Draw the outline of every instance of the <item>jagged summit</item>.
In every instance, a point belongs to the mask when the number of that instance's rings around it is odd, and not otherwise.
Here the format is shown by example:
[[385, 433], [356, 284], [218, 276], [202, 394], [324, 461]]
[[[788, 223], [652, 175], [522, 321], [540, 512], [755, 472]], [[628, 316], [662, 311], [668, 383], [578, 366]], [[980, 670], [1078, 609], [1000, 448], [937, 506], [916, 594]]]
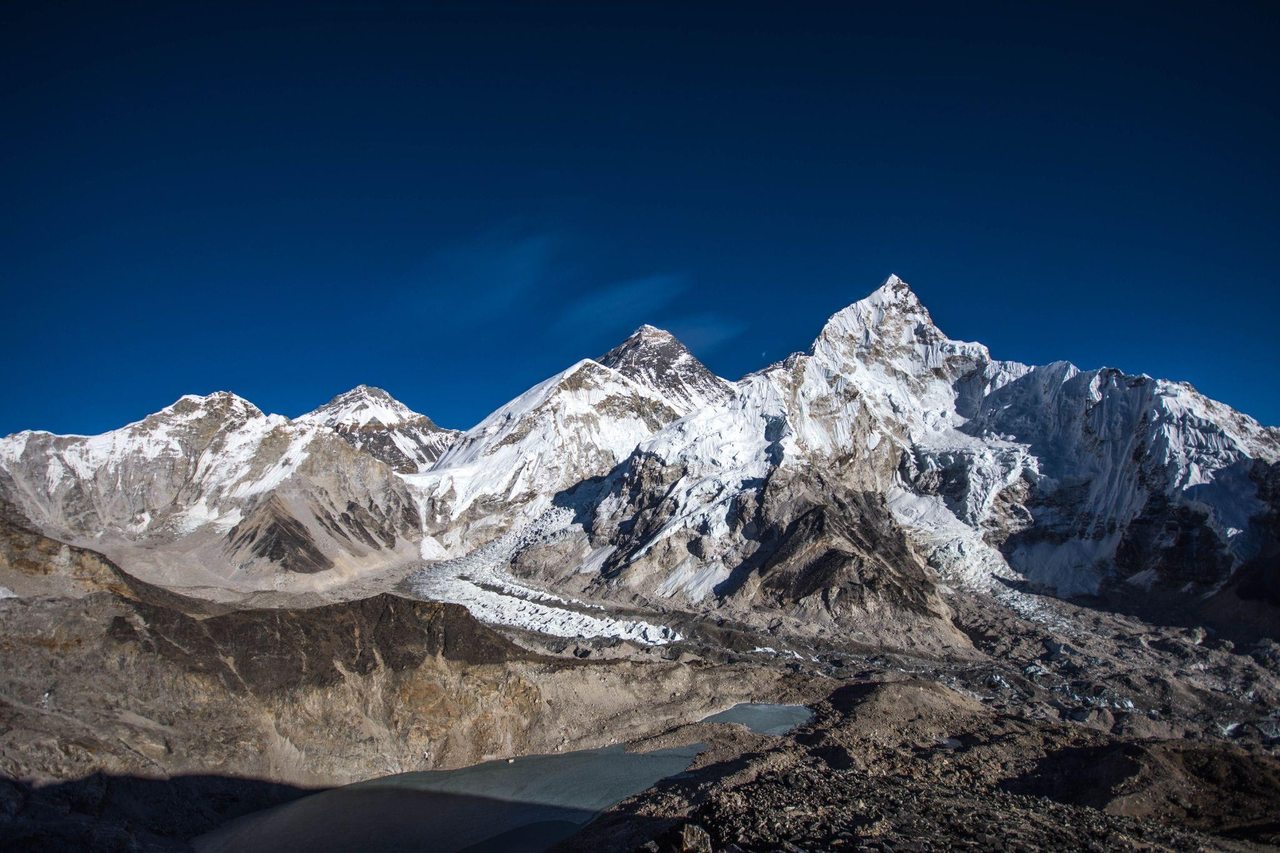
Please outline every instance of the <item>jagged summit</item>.
[[901, 377], [931, 375], [941, 369], [949, 381], [992, 361], [985, 345], [951, 339], [938, 328], [929, 312], [906, 282], [896, 275], [890, 275], [878, 289], [831, 316], [812, 345], [810, 354], [830, 368], [839, 371], [861, 364], [876, 372], [887, 372]]
[[171, 409], [184, 403], [203, 406], [218, 405], [244, 406], [257, 409], [250, 401], [230, 391], [218, 390], [205, 395], [185, 394], [167, 408]]
[[877, 290], [832, 315], [825, 324], [819, 339], [837, 337], [854, 340], [864, 347], [889, 334], [894, 336], [904, 331], [918, 336], [925, 335], [932, 338], [945, 337], [934, 323], [928, 311], [908, 284], [896, 275], [889, 275]]
[[878, 288], [861, 301], [884, 305], [895, 305], [905, 307], [923, 307], [918, 296], [907, 282], [895, 274], [890, 274]]
[[682, 352], [687, 351], [674, 335], [665, 330], [645, 323], [639, 327], [621, 343], [603, 355], [593, 360], [616, 369], [632, 360], [637, 351], [670, 346], [675, 351]]
[[401, 473], [417, 473], [436, 461], [461, 433], [439, 427], [427, 416], [414, 411], [381, 388], [362, 384], [333, 398], [330, 402], [294, 420], [301, 425], [316, 425], [333, 429], [355, 448], [366, 451]]
[[336, 428], [390, 427], [412, 422], [416, 424], [437, 428], [428, 417], [412, 410], [381, 388], [362, 384], [350, 390], [336, 396], [324, 405], [298, 418], [299, 422], [313, 422]]
[[[809, 350], [731, 384], [708, 371], [670, 332], [645, 324], [597, 360], [585, 359], [533, 387], [463, 434], [441, 429], [379, 388], [359, 385], [297, 420], [267, 414], [229, 392], [185, 397], [143, 422], [91, 439], [28, 433], [0, 440], [0, 493], [53, 535], [110, 548], [122, 559], [154, 560], [152, 552], [176, 555], [174, 565], [217, 566], [237, 583], [272, 588], [271, 567], [323, 565], [320, 558], [290, 564], [274, 555], [317, 550], [340, 574], [352, 566], [385, 568], [389, 560], [465, 555], [533, 521], [568, 508], [590, 524], [521, 567], [567, 589], [704, 603], [712, 599], [771, 612], [794, 605], [837, 630], [857, 624], [878, 632], [889, 614], [940, 612], [927, 589], [918, 598], [922, 561], [975, 588], [1013, 574], [1063, 594], [1096, 593], [1117, 582], [1174, 596], [1215, 594], [1240, 578], [1273, 578], [1274, 570], [1248, 562], [1280, 541], [1280, 434], [1180, 384], [1107, 370], [1081, 371], [1063, 361], [1037, 367], [992, 360], [984, 346], [947, 338], [905, 280], [891, 274], [877, 289], [831, 316]], [[872, 565], [879, 589], [900, 589], [887, 599], [857, 580]], [[225, 538], [240, 523], [255, 534], [242, 545]], [[230, 582], [202, 574], [190, 583]]]
[[595, 360], [661, 395], [678, 410], [684, 413], [727, 398], [731, 392], [730, 384], [711, 372], [671, 333], [645, 323], [623, 342]]
[[258, 417], [264, 414], [256, 405], [244, 398], [230, 391], [216, 391], [206, 395], [186, 394], [173, 403], [148, 417], [144, 421], [153, 418], [169, 416], [201, 416], [209, 414], [232, 415], [241, 415], [251, 417]]
[[629, 336], [628, 340], [642, 339], [653, 340], [677, 340], [672, 333], [664, 329], [648, 324], [642, 324]]
[[186, 394], [167, 406], [140, 419], [97, 435], [78, 434], [72, 433], [57, 434], [44, 430], [23, 430], [2, 438], [6, 439], [27, 436], [49, 436], [66, 439], [100, 438], [132, 429], [148, 428], [176, 422], [201, 421], [210, 423], [227, 422], [242, 422], [247, 419], [264, 417], [263, 411], [249, 401], [229, 391], [216, 391], [206, 395]]

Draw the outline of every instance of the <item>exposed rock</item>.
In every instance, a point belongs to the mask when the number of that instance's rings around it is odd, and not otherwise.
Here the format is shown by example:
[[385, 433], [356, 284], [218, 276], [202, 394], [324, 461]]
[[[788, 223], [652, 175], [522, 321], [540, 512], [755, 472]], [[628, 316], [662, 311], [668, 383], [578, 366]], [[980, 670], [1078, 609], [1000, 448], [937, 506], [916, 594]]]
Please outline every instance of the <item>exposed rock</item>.
[[414, 412], [382, 389], [362, 385], [333, 398], [330, 402], [299, 418], [299, 422], [320, 423], [334, 430], [355, 448], [366, 451], [399, 472], [410, 473], [425, 470], [441, 456], [461, 434], [457, 431], [440, 428], [425, 415]]
[[669, 332], [646, 325], [641, 327], [624, 342], [596, 360], [600, 363], [618, 371], [628, 378], [654, 390], [673, 403], [682, 414], [725, 400], [733, 393], [732, 385], [714, 374], [699, 361]]

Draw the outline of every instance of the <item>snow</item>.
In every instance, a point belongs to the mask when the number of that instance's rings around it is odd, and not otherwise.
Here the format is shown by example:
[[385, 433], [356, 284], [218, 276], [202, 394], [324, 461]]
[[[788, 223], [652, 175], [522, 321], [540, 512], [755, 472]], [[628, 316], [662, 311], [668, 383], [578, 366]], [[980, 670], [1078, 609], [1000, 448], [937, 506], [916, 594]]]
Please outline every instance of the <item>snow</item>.
[[[270, 429], [257, 435], [258, 440], [255, 451], [277, 428], [289, 435], [289, 445], [276, 461], [256, 476], [243, 476], [230, 493], [231, 498], [244, 498], [273, 490], [295, 473], [308, 456], [308, 449], [316, 434], [316, 427], [308, 427], [298, 430], [285, 430], [283, 424], [263, 424]], [[244, 464], [249, 461], [243, 457], [235, 461]], [[247, 442], [243, 447], [249, 447]]]
[[679, 633], [667, 627], [636, 619], [622, 619], [585, 611], [601, 608], [548, 593], [519, 583], [506, 572], [506, 567], [519, 550], [535, 542], [544, 541], [567, 528], [574, 516], [568, 510], [551, 510], [524, 527], [511, 532], [462, 557], [427, 565], [409, 577], [409, 584], [414, 593], [425, 599], [462, 604], [480, 621], [563, 637], [615, 637], [653, 646], [681, 640]]
[[[212, 525], [222, 531], [228, 531], [242, 520], [243, 514], [239, 509], [231, 509], [224, 511], [220, 511], [213, 508], [208, 504], [208, 498], [202, 496], [200, 500], [190, 506], [177, 517], [176, 528], [179, 532], [189, 534], [207, 525]], [[149, 525], [150, 521], [150, 514], [146, 513]], [[140, 529], [146, 529], [144, 524]]]
[[549, 507], [553, 495], [584, 480], [607, 473], [665, 421], [673, 419], [676, 413], [657, 393], [592, 360], [585, 359], [532, 388], [488, 416], [480, 424], [464, 433], [425, 473], [404, 477], [416, 491], [456, 520], [478, 502], [498, 499], [512, 511], [531, 518]]
[[374, 424], [389, 427], [425, 420], [425, 416], [413, 411], [381, 389], [361, 385], [336, 397], [327, 404], [296, 419], [298, 423], [319, 424], [331, 427], [352, 427], [361, 428]]
[[[233, 394], [189, 395], [147, 418], [95, 437], [26, 432], [0, 439], [0, 466], [12, 476], [25, 512], [58, 535], [78, 518], [100, 519], [102, 528], [138, 542], [228, 530], [261, 495], [291, 489], [317, 468], [335, 434], [359, 447], [373, 435], [381, 452], [400, 452], [418, 472], [400, 475], [418, 505], [423, 569], [414, 577], [423, 593], [466, 604], [487, 621], [569, 636], [623, 636], [662, 643], [677, 635], [662, 626], [610, 617], [596, 608], [521, 584], [505, 571], [513, 554], [539, 536], [560, 535], [567, 491], [600, 477], [602, 498], [585, 507], [605, 529], [616, 529], [634, 510], [629, 488], [662, 489], [655, 531], [626, 551], [632, 560], [666, 560], [651, 588], [656, 595], [695, 602], [707, 599], [728, 574], [726, 553], [658, 547], [687, 538], [738, 544], [751, 535], [731, 523], [736, 502], [778, 473], [803, 478], [830, 468], [848, 488], [886, 495], [893, 516], [949, 583], [991, 591], [1021, 612], [1048, 619], [1038, 597], [1012, 593], [1000, 580], [1023, 578], [1064, 595], [1096, 591], [1111, 570], [1124, 530], [1156, 497], [1207, 513], [1208, 524], [1240, 557], [1248, 546], [1252, 519], [1265, 508], [1254, 483], [1255, 463], [1280, 461], [1280, 435], [1185, 384], [1057, 362], [1037, 367], [993, 359], [984, 345], [947, 338], [905, 282], [891, 275], [879, 289], [830, 317], [810, 349], [730, 384], [711, 374], [668, 333], [646, 325], [600, 360], [586, 359], [539, 383], [462, 434], [441, 430], [379, 389], [361, 385], [294, 421], [262, 411]], [[986, 542], [991, 525], [1031, 522], [1052, 535], [1009, 545], [1007, 555]], [[615, 544], [595, 540], [565, 570], [592, 575], [618, 559]], [[1129, 579], [1135, 590], [1149, 589], [1158, 578], [1144, 572]]]
[[575, 574], [595, 574], [601, 571], [605, 563], [617, 550], [616, 546], [606, 545], [591, 551], [585, 560], [576, 567]]
[[18, 598], [19, 596], [7, 587], [0, 586], [0, 600], [12, 598]]
[[[994, 578], [1023, 575], [1037, 585], [1068, 595], [1095, 592], [1106, 573], [1127, 523], [1147, 504], [1154, 471], [1170, 499], [1208, 508], [1211, 523], [1225, 540], [1236, 541], [1262, 507], [1248, 473], [1251, 460], [1275, 461], [1280, 453], [1275, 432], [1186, 386], [1106, 369], [1083, 372], [1065, 361], [1037, 367], [992, 359], [984, 345], [948, 339], [902, 280], [892, 275], [877, 291], [832, 316], [810, 350], [740, 380], [732, 397], [690, 413], [643, 441], [627, 466], [658, 464], [676, 478], [666, 489], [661, 526], [631, 557], [644, 559], [663, 541], [683, 532], [712, 542], [732, 535], [725, 521], [735, 497], [781, 468], [799, 471], [841, 456], [866, 488], [886, 493], [896, 518], [953, 580], [991, 591]], [[1020, 489], [1048, 493], [1079, 486], [1085, 491], [1065, 515], [1038, 508], [1035, 523], [1062, 527], [1061, 545], [1046, 541], [1014, 548], [1008, 559], [982, 537], [1001, 499], [1017, 502]], [[718, 570], [714, 561], [684, 560], [666, 568], [659, 595], [698, 595]], [[597, 507], [597, 519], [623, 519], [631, 504], [624, 493], [615, 489]], [[945, 495], [922, 493], [916, 483], [946, 485]], [[911, 482], [901, 481], [903, 455], [910, 461]], [[1023, 600], [1017, 606], [1034, 611], [1038, 605]]]
[[111, 531], [136, 542], [165, 532], [185, 536], [209, 524], [224, 532], [240, 521], [243, 501], [280, 487], [306, 459], [320, 426], [292, 426], [287, 418], [264, 414], [249, 402], [227, 391], [204, 396], [188, 395], [147, 418], [96, 436], [56, 436], [46, 433], [23, 433], [0, 441], [0, 460], [25, 486], [31, 516], [61, 538], [76, 538], [76, 529], [62, 515], [61, 502], [81, 484], [86, 484], [102, 528], [91, 532], [96, 539]]
[[448, 552], [434, 537], [424, 533], [420, 548], [420, 555], [425, 560], [432, 561], [446, 559]]
[[677, 565], [658, 588], [659, 596], [668, 597], [680, 594], [690, 601], [700, 601], [711, 596], [716, 586], [729, 578], [731, 569], [715, 561], [704, 563], [691, 555]]

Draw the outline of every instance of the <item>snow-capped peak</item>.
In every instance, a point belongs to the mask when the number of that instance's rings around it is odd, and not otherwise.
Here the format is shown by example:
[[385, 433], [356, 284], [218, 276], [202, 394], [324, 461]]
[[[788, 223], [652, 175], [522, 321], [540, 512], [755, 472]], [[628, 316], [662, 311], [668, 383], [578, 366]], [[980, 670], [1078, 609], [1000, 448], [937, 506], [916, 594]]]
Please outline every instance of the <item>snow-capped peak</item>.
[[629, 339], [670, 339], [675, 340], [674, 335], [668, 331], [649, 324], [643, 324], [635, 330]]
[[659, 394], [681, 413], [687, 413], [727, 398], [732, 391], [729, 383], [713, 374], [671, 333], [645, 323], [619, 345], [597, 359], [599, 363], [618, 371], [628, 378]]
[[251, 416], [260, 416], [264, 413], [251, 402], [229, 391], [216, 391], [204, 396], [192, 394], [185, 395], [150, 417], [172, 414], [184, 415], [200, 412], [236, 412]]
[[330, 402], [296, 419], [295, 424], [326, 427], [336, 432], [351, 445], [372, 455], [402, 473], [420, 472], [435, 462], [460, 434], [455, 431], [441, 428], [426, 416], [412, 410], [382, 389], [362, 384], [333, 398]]
[[967, 370], [979, 363], [990, 362], [990, 356], [984, 345], [951, 340], [935, 324], [929, 312], [906, 282], [891, 274], [876, 291], [832, 315], [813, 344], [812, 354], [830, 368], [841, 371], [853, 361], [881, 363], [903, 374], [919, 374], [940, 368], [959, 357]]
[[855, 302], [833, 315], [826, 323], [815, 346], [824, 340], [838, 338], [855, 343], [860, 349], [864, 349], [885, 338], [926, 337], [933, 339], [946, 337], [937, 328], [927, 310], [906, 282], [895, 275], [890, 275], [881, 286], [864, 298]]
[[[110, 432], [117, 433], [127, 430], [167, 429], [185, 424], [206, 424], [213, 428], [230, 428], [248, 421], [267, 417], [261, 409], [237, 394], [227, 391], [216, 391], [209, 394], [185, 394], [159, 411]], [[71, 434], [66, 438], [77, 438]]]
[[298, 418], [297, 421], [304, 423], [318, 423], [334, 428], [392, 427], [411, 422], [418, 424], [430, 421], [426, 416], [413, 411], [382, 389], [362, 384], [333, 398], [330, 402]]
[[895, 274], [889, 274], [878, 288], [861, 301], [870, 302], [881, 305], [897, 305], [907, 307], [916, 307], [921, 306], [920, 300], [908, 283]]

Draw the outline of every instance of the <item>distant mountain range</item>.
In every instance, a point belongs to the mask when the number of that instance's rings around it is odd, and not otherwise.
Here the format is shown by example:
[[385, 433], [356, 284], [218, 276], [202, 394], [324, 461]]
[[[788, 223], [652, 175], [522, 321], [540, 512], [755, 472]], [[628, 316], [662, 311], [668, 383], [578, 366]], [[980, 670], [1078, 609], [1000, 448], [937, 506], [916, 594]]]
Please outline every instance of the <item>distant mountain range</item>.
[[[731, 383], [713, 374], [670, 334], [647, 325], [598, 359], [584, 359], [525, 392], [467, 431], [444, 430], [379, 389], [359, 386], [300, 418], [268, 415], [231, 393], [186, 397], [138, 422], [92, 438], [25, 431], [0, 440], [0, 496], [46, 537], [103, 553], [135, 577], [198, 597], [219, 598], [269, 591], [355, 597], [371, 577], [409, 579], [413, 590], [445, 589], [451, 572], [466, 572], [472, 587], [579, 612], [604, 605], [670, 613], [720, 613], [801, 633], [836, 631], [902, 645], [951, 642], [946, 589], [1033, 589], [1190, 608], [1210, 619], [1243, 605], [1269, 618], [1280, 597], [1280, 433], [1180, 383], [1057, 363], [1036, 367], [993, 359], [984, 345], [948, 339], [906, 284], [892, 275], [879, 289], [830, 318], [810, 349]], [[482, 562], [491, 579], [475, 580]]]

